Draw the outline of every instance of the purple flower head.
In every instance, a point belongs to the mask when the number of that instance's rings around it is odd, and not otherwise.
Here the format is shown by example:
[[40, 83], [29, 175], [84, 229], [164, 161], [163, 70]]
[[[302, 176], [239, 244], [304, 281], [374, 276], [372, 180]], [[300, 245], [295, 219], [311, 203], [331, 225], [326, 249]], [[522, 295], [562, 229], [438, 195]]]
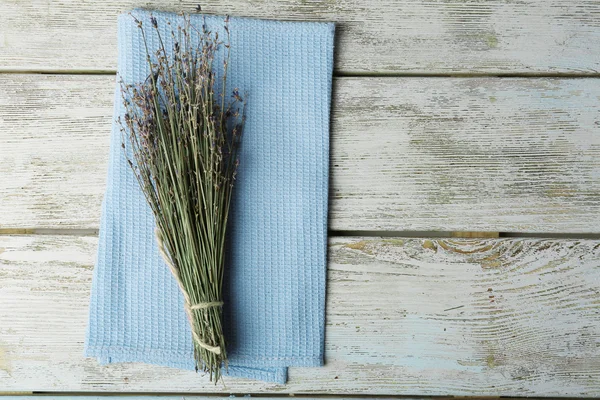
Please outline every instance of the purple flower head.
[[136, 24], [137, 24], [138, 28], [142, 28], [142, 21], [138, 20], [135, 16], [130, 13], [129, 14], [133, 19]]
[[242, 101], [242, 99], [239, 93], [239, 89], [237, 88], [236, 87], [233, 91], [232, 96], [233, 97], [237, 100], [240, 101]]

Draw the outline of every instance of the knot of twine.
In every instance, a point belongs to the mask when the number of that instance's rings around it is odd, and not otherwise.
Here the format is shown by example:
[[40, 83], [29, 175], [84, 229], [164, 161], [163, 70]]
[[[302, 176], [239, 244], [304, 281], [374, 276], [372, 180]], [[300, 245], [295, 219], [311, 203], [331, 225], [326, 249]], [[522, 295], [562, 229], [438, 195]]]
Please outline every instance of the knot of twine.
[[204, 342], [194, 327], [193, 318], [193, 310], [201, 310], [216, 307], [221, 307], [224, 303], [221, 301], [208, 302], [193, 304], [187, 291], [184, 287], [178, 269], [173, 263], [170, 256], [167, 254], [161, 232], [158, 228], [155, 228], [155, 234], [160, 254], [172, 273], [184, 297], [184, 307], [191, 326], [192, 335], [197, 345], [205, 349], [218, 355], [221, 354], [221, 350], [220, 346], [210, 346]]

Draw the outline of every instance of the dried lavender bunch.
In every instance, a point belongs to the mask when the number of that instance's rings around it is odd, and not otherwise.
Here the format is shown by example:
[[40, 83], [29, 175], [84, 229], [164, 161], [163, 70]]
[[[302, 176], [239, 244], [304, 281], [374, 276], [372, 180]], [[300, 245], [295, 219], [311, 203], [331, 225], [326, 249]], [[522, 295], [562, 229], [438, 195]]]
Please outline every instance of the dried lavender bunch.
[[[128, 161], [153, 212], [156, 222], [156, 237], [161, 254], [179, 284], [193, 335], [196, 370], [208, 371], [211, 381], [217, 382], [221, 377], [221, 368], [228, 366], [222, 320], [224, 262], [226, 230], [232, 191], [239, 162], [237, 154], [244, 121], [245, 102], [236, 88], [226, 100], [227, 71], [229, 56], [229, 35], [228, 18], [225, 19], [226, 42], [219, 41], [218, 34], [207, 31], [204, 23], [200, 32], [191, 25], [189, 17], [184, 15], [184, 25], [171, 30], [172, 52], [167, 50], [155, 17], [150, 16], [149, 21], [141, 21], [133, 17], [141, 32], [146, 50], [150, 74], [144, 82], [126, 84], [121, 80], [121, 88], [126, 112], [123, 119], [119, 118], [123, 135], [123, 147], [133, 155]], [[222, 78], [217, 78], [213, 66], [216, 54], [222, 45], [224, 49]], [[158, 41], [158, 49], [149, 49], [149, 33], [145, 31], [144, 23], [150, 23]]]

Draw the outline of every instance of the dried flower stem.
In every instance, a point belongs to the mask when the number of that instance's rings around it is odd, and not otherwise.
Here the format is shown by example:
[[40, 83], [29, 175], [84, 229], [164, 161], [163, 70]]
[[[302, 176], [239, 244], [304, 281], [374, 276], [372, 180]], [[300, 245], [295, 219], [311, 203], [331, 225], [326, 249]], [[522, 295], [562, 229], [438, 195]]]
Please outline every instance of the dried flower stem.
[[[238, 164], [237, 154], [243, 126], [245, 102], [237, 89], [233, 90], [231, 101], [226, 100], [227, 69], [229, 61], [229, 34], [228, 19], [225, 20], [226, 42], [219, 41], [218, 34], [207, 31], [204, 23], [201, 32], [193, 27], [188, 16], [184, 16], [184, 26], [177, 27], [177, 32], [171, 30], [172, 55], [168, 52], [155, 17], [149, 19], [158, 40], [158, 48], [152, 53], [149, 47], [149, 39], [141, 21], [134, 18], [140, 28], [145, 46], [150, 74], [144, 82], [121, 85], [126, 112], [122, 121], [119, 117], [123, 134], [123, 148], [131, 150], [132, 156], [128, 161], [155, 216], [157, 241], [162, 255], [179, 285], [184, 297], [186, 311], [192, 330], [196, 369], [208, 372], [212, 381], [217, 382], [221, 377], [221, 368], [227, 365], [226, 345], [222, 323], [224, 263], [226, 231], [232, 192]], [[216, 53], [222, 44], [225, 48], [221, 86], [221, 93], [217, 95], [216, 75], [213, 66]]]

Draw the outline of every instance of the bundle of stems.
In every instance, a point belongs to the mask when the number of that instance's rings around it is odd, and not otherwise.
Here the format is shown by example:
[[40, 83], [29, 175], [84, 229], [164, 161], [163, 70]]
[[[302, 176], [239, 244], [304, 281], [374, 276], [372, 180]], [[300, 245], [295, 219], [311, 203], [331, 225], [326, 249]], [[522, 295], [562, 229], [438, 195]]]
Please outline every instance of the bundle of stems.
[[[156, 224], [155, 234], [160, 252], [182, 292], [193, 338], [196, 370], [206, 371], [215, 383], [222, 377], [222, 369], [228, 365], [222, 319], [224, 266], [227, 224], [233, 187], [239, 162], [237, 154], [244, 122], [245, 103], [237, 88], [226, 94], [227, 72], [229, 57], [229, 36], [228, 17], [225, 21], [226, 41], [220, 41], [217, 34], [207, 30], [204, 23], [200, 31], [191, 24], [189, 16], [184, 16], [184, 24], [173, 30], [168, 22], [172, 43], [167, 50], [155, 17], [151, 16], [148, 21], [154, 31], [146, 32], [143, 22], [133, 17], [142, 33], [150, 73], [145, 81], [127, 84], [120, 80], [125, 113], [120, 121], [125, 153], [155, 218]], [[213, 64], [217, 53], [223, 54], [222, 75], [218, 78]], [[156, 49], [149, 49], [151, 43], [158, 43]]]

